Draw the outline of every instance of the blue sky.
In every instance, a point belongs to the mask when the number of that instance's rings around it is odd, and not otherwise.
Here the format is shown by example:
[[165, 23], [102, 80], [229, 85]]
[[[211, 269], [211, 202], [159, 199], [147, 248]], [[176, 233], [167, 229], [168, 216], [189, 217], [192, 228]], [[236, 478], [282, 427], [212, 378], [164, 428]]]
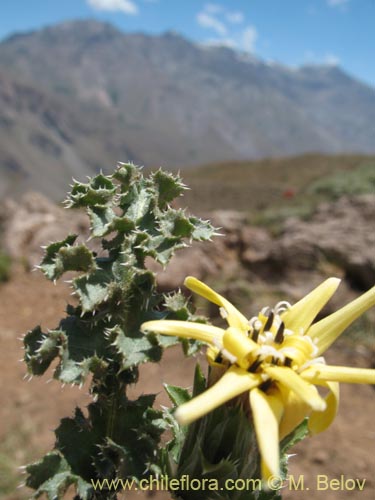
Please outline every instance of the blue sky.
[[268, 61], [274, 61], [293, 66], [308, 64], [338, 64], [351, 74], [375, 87], [375, 0], [215, 0], [211, 1], [193, 0], [1, 0], [0, 39], [14, 32], [27, 31], [66, 20], [88, 18], [109, 21], [125, 32], [139, 31], [158, 34], [170, 30], [174, 30], [195, 41], [214, 44], [224, 44], [253, 54]]

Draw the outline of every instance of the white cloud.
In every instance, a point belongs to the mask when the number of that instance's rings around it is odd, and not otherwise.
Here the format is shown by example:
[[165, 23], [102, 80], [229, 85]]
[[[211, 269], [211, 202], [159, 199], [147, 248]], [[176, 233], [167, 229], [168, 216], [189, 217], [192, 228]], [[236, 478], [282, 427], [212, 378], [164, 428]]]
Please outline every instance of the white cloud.
[[309, 50], [304, 53], [304, 58], [307, 64], [317, 65], [338, 66], [340, 63], [340, 58], [336, 55], [330, 52], [329, 52], [324, 55], [321, 54], [319, 55], [314, 52], [310, 50]]
[[255, 49], [255, 45], [258, 35], [257, 31], [255, 27], [250, 25], [243, 31], [242, 36], [242, 48], [244, 51], [252, 53]]
[[96, 10], [103, 11], [120, 11], [126, 14], [134, 15], [138, 13], [138, 8], [136, 4], [131, 0], [86, 0], [89, 6]]
[[212, 15], [211, 15], [206, 12], [203, 11], [197, 14], [197, 21], [199, 25], [205, 28], [211, 29], [215, 31], [218, 35], [225, 36], [227, 33], [227, 28], [224, 23]]
[[205, 3], [203, 10], [208, 13], [213, 14], [217, 14], [223, 10], [223, 7], [220, 5], [212, 3], [207, 3], [206, 5]]
[[333, 7], [339, 7], [344, 6], [348, 4], [350, 0], [327, 0], [327, 2], [328, 6]]
[[232, 11], [234, 12], [229, 12], [226, 14], [226, 18], [228, 21], [229, 22], [233, 24], [240, 24], [244, 22], [245, 17], [243, 13], [239, 11]]
[[230, 10], [222, 6], [215, 3], [206, 3], [196, 17], [197, 22], [200, 26], [216, 33], [216, 37], [206, 40], [203, 44], [211, 46], [223, 46], [249, 53], [253, 53], [255, 49], [255, 45], [258, 35], [256, 28], [250, 25], [240, 28], [234, 25], [239, 25], [245, 22], [245, 15], [240, 10]]
[[324, 63], [329, 66], [338, 66], [340, 63], [340, 58], [335, 55], [331, 53], [328, 54], [327, 53], [324, 59]]

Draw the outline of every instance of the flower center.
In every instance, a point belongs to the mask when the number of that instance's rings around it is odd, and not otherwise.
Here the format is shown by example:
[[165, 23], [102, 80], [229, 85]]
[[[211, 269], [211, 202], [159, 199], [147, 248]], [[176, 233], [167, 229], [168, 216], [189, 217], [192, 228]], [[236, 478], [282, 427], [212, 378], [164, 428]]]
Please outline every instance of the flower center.
[[[263, 308], [258, 315], [249, 320], [248, 329], [244, 331], [234, 327], [230, 327], [225, 331], [221, 342], [216, 345], [219, 352], [216, 362], [225, 360], [231, 364], [235, 364], [251, 372], [261, 371], [261, 364], [284, 366], [291, 367], [297, 371], [309, 364], [314, 363], [318, 350], [311, 338], [302, 331], [297, 332], [287, 329], [282, 319], [282, 314], [292, 306], [284, 301], [277, 304], [273, 309], [269, 307]], [[323, 362], [321, 357], [318, 362]]]

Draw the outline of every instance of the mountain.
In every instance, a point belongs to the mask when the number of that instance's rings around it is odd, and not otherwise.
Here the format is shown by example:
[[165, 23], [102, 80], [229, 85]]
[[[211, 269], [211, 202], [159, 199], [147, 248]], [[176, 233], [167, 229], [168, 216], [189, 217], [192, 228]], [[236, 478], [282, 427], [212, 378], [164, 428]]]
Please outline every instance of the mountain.
[[0, 174], [10, 188], [15, 185], [21, 190], [28, 186], [42, 186], [41, 190], [56, 198], [72, 173], [77, 176], [96, 172], [102, 167], [112, 168], [116, 160], [129, 160], [149, 166], [179, 167], [209, 162], [298, 154], [309, 151], [375, 153], [375, 90], [352, 78], [336, 66], [309, 66], [293, 69], [278, 65], [271, 65], [227, 48], [199, 46], [172, 32], [159, 36], [139, 34], [124, 34], [108, 24], [95, 21], [71, 21], [30, 33], [14, 35], [0, 43]]
[[[26, 190], [39, 190], [53, 199], [60, 199], [67, 190], [71, 177], [83, 178], [87, 175], [100, 171], [101, 167], [109, 163], [114, 165], [118, 158], [133, 156], [131, 150], [123, 143], [121, 134], [112, 125], [111, 117], [106, 114], [82, 105], [77, 108], [75, 103], [27, 84], [18, 79], [10, 78], [0, 69], [0, 197], [6, 194], [16, 195]], [[109, 129], [112, 134], [107, 134]]]

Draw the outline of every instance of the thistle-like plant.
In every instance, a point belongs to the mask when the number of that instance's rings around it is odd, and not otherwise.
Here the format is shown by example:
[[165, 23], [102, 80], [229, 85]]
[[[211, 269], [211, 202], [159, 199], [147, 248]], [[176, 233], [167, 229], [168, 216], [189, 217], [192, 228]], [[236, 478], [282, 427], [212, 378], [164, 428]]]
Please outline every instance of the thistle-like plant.
[[[186, 287], [217, 305], [228, 325], [225, 329], [207, 323], [205, 319], [194, 315], [182, 293], [165, 296], [157, 293], [155, 275], [147, 268], [146, 257], [153, 258], [165, 267], [175, 250], [186, 245], [186, 240], [209, 240], [215, 231], [210, 224], [168, 205], [185, 190], [179, 178], [160, 170], [145, 178], [140, 169], [130, 164], [120, 164], [112, 176], [96, 175], [86, 184], [75, 182], [66, 202], [68, 208], [85, 208], [91, 221], [91, 240], [95, 240], [96, 253], [74, 235], [48, 246], [40, 267], [48, 279], [56, 280], [67, 272], [76, 273], [70, 284], [78, 302], [68, 306], [66, 315], [55, 330], [43, 332], [39, 326], [25, 335], [25, 359], [30, 375], [43, 375], [57, 357], [54, 378], [61, 382], [82, 385], [89, 376], [92, 401], [85, 412], [77, 407], [73, 418], [63, 418], [56, 432], [55, 448], [38, 462], [26, 467], [27, 485], [35, 490], [32, 499], [45, 495], [51, 500], [63, 498], [69, 487], [75, 486], [76, 500], [116, 499], [126, 484], [141, 485], [142, 481], [167, 477], [153, 489], [169, 488], [172, 497], [181, 500], [270, 500], [280, 498], [280, 489], [287, 472], [288, 448], [309, 433], [320, 432], [329, 426], [336, 414], [339, 394], [338, 382], [375, 383], [375, 370], [328, 366], [321, 355], [349, 324], [375, 304], [375, 288], [328, 317], [313, 324], [313, 320], [338, 287], [338, 280], [331, 278], [294, 305], [282, 302], [248, 320], [227, 300], [203, 283], [191, 277], [185, 280]], [[127, 398], [127, 386], [137, 382], [139, 364], [160, 361], [164, 349], [181, 341], [186, 355], [194, 353], [206, 343], [209, 374], [207, 381], [197, 364], [192, 393], [174, 385], [165, 386], [174, 407], [162, 410], [154, 408], [155, 395], [144, 395], [133, 401]], [[328, 392], [324, 399], [315, 386], [323, 386]], [[165, 430], [169, 432], [170, 440], [160, 440]], [[135, 483], [124, 483], [128, 478]]]
[[[97, 479], [132, 478], [138, 479], [163, 472], [160, 448], [160, 437], [168, 425], [161, 411], [153, 408], [155, 395], [144, 395], [133, 401], [127, 398], [127, 385], [137, 382], [139, 365], [146, 362], [159, 362], [165, 347], [176, 344], [179, 339], [140, 332], [140, 326], [144, 321], [165, 318], [198, 321], [187, 306], [185, 297], [178, 293], [165, 297], [157, 293], [154, 274], [146, 266], [146, 258], [150, 256], [165, 267], [176, 249], [186, 246], [186, 240], [209, 240], [215, 231], [209, 223], [188, 215], [183, 210], [171, 208], [170, 202], [182, 194], [185, 188], [180, 178], [159, 170], [144, 178], [140, 169], [131, 164], [120, 164], [112, 176], [97, 175], [85, 183], [75, 182], [66, 202], [67, 208], [85, 208], [90, 219], [90, 238], [100, 250], [95, 252], [84, 243], [77, 242], [77, 235], [68, 235], [64, 240], [48, 245], [40, 267], [47, 278], [54, 281], [68, 272], [76, 273], [70, 283], [77, 302], [67, 307], [66, 315], [55, 329], [44, 332], [39, 326], [28, 332], [24, 337], [25, 361], [30, 375], [43, 375], [56, 358], [57, 364], [52, 377], [64, 384], [82, 385], [89, 377], [91, 381], [90, 390], [93, 401], [84, 412], [76, 407], [74, 417], [63, 418], [56, 432], [55, 448], [39, 461], [26, 467], [26, 485], [35, 490], [33, 498], [45, 495], [50, 499], [62, 498], [71, 485], [75, 486], [77, 500], [118, 498], [116, 491], [95, 491], [93, 484]], [[186, 353], [192, 352], [196, 343], [185, 340], [183, 346]]]

